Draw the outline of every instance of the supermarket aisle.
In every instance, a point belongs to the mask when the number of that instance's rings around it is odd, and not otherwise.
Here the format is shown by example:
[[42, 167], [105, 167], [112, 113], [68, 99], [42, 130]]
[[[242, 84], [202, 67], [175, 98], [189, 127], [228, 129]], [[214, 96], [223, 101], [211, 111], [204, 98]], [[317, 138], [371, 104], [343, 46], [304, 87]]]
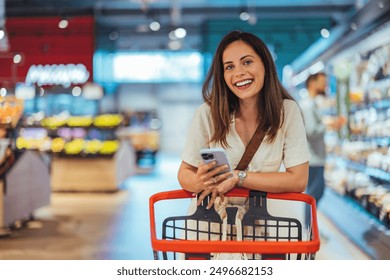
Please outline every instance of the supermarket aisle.
[[[110, 259], [147, 260], [153, 258], [149, 237], [148, 199], [155, 192], [178, 188], [176, 173], [179, 163], [178, 158], [173, 156], [160, 156], [154, 173], [150, 175], [138, 175], [128, 180], [123, 190], [115, 193], [100, 193], [96, 194], [80, 193], [53, 193], [51, 206], [40, 209], [36, 214], [37, 221], [28, 223], [27, 226], [13, 232], [12, 236], [0, 238], [0, 259], [14, 259], [18, 260], [27, 259]], [[343, 236], [324, 216], [319, 213], [319, 223], [321, 231], [329, 240], [323, 240], [320, 250], [317, 254], [316, 259], [336, 260], [368, 259], [368, 257], [360, 251]], [[178, 208], [187, 208], [186, 203], [177, 203], [174, 208], [165, 206], [158, 214], [164, 216], [175, 215]]]

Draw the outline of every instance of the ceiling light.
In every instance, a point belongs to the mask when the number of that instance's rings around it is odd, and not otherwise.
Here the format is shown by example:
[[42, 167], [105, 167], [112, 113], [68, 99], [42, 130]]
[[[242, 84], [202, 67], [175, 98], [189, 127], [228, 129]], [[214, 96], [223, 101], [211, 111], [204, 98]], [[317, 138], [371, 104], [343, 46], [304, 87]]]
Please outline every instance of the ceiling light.
[[320, 31], [322, 37], [324, 38], [328, 38], [330, 37], [330, 33], [328, 29], [324, 28]]
[[7, 89], [5, 88], [1, 88], [0, 91], [0, 96], [4, 97], [5, 96], [7, 95]]
[[250, 14], [246, 11], [242, 11], [240, 14], [240, 19], [243, 21], [248, 21], [250, 18]]
[[16, 54], [15, 56], [14, 54], [13, 61], [15, 64], [19, 64], [22, 60], [22, 56], [20, 54]]
[[187, 34], [187, 31], [183, 28], [178, 28], [174, 31], [174, 36], [175, 34], [176, 38], [181, 39], [185, 38]]
[[160, 30], [161, 27], [159, 22], [158, 21], [154, 21], [150, 23], [149, 27], [152, 31], [156, 31]]
[[68, 20], [64, 19], [63, 18], [60, 22], [59, 20], [58, 26], [60, 29], [64, 29], [67, 28], [69, 23]]

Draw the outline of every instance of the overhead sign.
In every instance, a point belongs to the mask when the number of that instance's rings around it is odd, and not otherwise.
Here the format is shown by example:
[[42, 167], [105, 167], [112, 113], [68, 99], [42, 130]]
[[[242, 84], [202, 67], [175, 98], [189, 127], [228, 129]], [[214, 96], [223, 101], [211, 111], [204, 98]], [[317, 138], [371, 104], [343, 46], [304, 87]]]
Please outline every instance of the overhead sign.
[[32, 65], [29, 69], [26, 78], [25, 82], [28, 84], [37, 84], [38, 86], [51, 85], [61, 85], [68, 88], [72, 84], [83, 84], [88, 81], [90, 74], [85, 65], [81, 64], [48, 64], [46, 65]]

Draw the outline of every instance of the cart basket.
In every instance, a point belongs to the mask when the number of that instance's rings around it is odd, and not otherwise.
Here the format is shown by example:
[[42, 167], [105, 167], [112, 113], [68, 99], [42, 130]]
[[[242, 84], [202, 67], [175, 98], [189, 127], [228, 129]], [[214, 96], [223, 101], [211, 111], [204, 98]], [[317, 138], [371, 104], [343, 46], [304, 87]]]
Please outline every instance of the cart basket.
[[[223, 220], [214, 207], [206, 209], [210, 196], [206, 197], [202, 203], [192, 215], [168, 217], [162, 222], [162, 238], [157, 238], [155, 215], [155, 205], [158, 201], [195, 198], [192, 193], [184, 190], [175, 190], [157, 193], [151, 196], [149, 200], [151, 241], [155, 259], [160, 259], [160, 251], [164, 259], [212, 259], [219, 253], [239, 253], [245, 255], [245, 259], [313, 259], [320, 246], [319, 234], [317, 220], [315, 199], [307, 194], [297, 193], [267, 193], [240, 188], [236, 188], [224, 195], [228, 197], [240, 197], [249, 199], [249, 206], [241, 220], [241, 224], [239, 228], [236, 223], [237, 207], [226, 207], [228, 232], [223, 239]], [[284, 200], [303, 203], [311, 207], [311, 222], [304, 241], [302, 224], [298, 219], [287, 217], [276, 217], [269, 214], [267, 208], [267, 199]], [[241, 234], [237, 235], [238, 230]]]

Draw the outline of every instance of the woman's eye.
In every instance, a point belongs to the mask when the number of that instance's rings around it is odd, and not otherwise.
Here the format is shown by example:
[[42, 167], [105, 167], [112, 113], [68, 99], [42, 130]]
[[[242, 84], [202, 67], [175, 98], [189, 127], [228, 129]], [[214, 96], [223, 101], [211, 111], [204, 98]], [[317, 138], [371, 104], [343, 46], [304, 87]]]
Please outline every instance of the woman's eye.
[[244, 65], [249, 65], [253, 63], [251, 60], [246, 60], [245, 62], [244, 60]]
[[234, 67], [231, 65], [227, 65], [225, 68], [225, 70], [230, 70]]

